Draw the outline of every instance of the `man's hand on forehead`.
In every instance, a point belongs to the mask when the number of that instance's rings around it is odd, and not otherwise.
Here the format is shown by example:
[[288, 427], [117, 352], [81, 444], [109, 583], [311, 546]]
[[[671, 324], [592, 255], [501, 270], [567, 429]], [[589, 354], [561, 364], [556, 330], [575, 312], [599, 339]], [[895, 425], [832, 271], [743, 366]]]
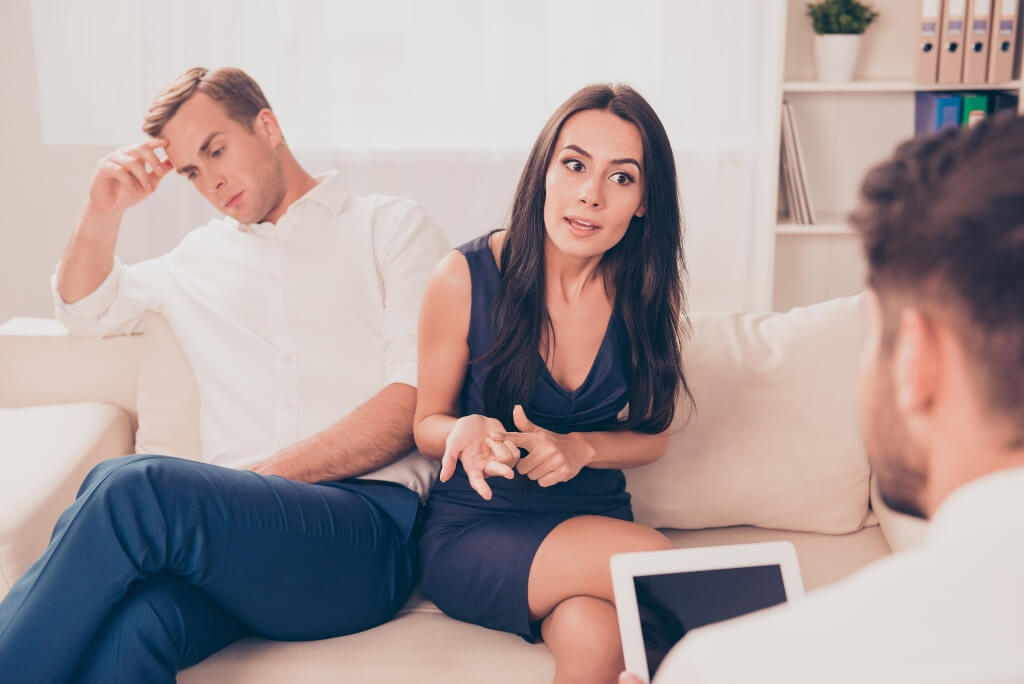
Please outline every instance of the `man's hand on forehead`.
[[104, 157], [97, 166], [89, 192], [89, 200], [91, 208], [101, 211], [122, 211], [140, 202], [152, 193], [166, 174], [174, 168], [166, 154], [167, 140], [160, 138], [152, 138], [136, 145], [117, 149]]
[[162, 139], [152, 139], [147, 142], [152, 145], [151, 149], [160, 161], [169, 161], [166, 149], [168, 145], [167, 141]]
[[[152, 156], [155, 157], [160, 166], [171, 165], [167, 170], [173, 170], [173, 164], [169, 159], [166, 150], [168, 143], [165, 139], [159, 138], [152, 138], [142, 143], [142, 146], [152, 152]], [[151, 171], [156, 170], [152, 160], [147, 160], [147, 170]]]

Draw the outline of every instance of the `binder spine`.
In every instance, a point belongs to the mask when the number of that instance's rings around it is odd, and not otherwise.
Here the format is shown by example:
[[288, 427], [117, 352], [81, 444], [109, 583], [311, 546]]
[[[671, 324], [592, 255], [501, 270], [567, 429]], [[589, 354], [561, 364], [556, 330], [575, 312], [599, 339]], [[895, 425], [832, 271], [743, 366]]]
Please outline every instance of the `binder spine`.
[[971, 0], [970, 8], [967, 17], [966, 31], [964, 43], [964, 59], [963, 82], [975, 84], [985, 82], [987, 78], [989, 55], [989, 43], [991, 31], [992, 0]]
[[1013, 80], [1015, 66], [1018, 56], [1018, 42], [1020, 0], [996, 0], [991, 24], [990, 51], [988, 74], [988, 81], [992, 83], [1004, 83]]
[[963, 69], [963, 42], [965, 30], [966, 12], [966, 0], [947, 0], [945, 4], [941, 32], [941, 52], [939, 59], [938, 82], [952, 84], [961, 82]]
[[940, 52], [940, 29], [942, 17], [942, 8], [943, 0], [921, 0], [920, 38], [918, 43], [915, 73], [915, 82], [923, 84], [931, 84], [936, 82], [938, 73], [938, 59]]

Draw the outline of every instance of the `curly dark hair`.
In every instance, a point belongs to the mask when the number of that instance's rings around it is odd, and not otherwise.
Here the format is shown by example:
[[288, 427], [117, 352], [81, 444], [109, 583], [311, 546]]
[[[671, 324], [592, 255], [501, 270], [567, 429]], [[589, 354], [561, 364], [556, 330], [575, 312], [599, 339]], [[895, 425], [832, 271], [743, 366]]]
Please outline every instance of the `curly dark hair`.
[[949, 130], [901, 144], [891, 158], [872, 169], [862, 183], [860, 207], [851, 215], [851, 223], [862, 235], [868, 264], [868, 283], [878, 296], [883, 312], [883, 349], [892, 349], [900, 309], [909, 303], [946, 319], [970, 356], [989, 408], [1009, 418], [1017, 427], [1014, 440], [1024, 446], [1024, 119], [1011, 111], [988, 117], [970, 128]]

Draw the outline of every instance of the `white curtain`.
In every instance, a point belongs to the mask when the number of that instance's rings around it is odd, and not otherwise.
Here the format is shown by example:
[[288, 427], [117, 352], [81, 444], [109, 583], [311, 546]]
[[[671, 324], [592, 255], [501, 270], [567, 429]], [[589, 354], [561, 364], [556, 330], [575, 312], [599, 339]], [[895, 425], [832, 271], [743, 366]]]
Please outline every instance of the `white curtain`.
[[[785, 0], [374, 0], [165, 0], [156, 3], [133, 0], [32, 0], [32, 16], [45, 144], [122, 146], [141, 139], [141, 118], [154, 94], [172, 78], [193, 65], [242, 67], [259, 81], [279, 117], [290, 144], [311, 173], [337, 167], [354, 191], [409, 195], [428, 208], [456, 244], [502, 224], [527, 150], [549, 114], [576, 89], [591, 82], [626, 82], [639, 89], [658, 111], [674, 145], [686, 218], [691, 300], [693, 310], [766, 310], [771, 277], [774, 171]], [[123, 259], [133, 261], [168, 250], [191, 228], [208, 219], [213, 210], [179, 178], [127, 215], [119, 250]]]

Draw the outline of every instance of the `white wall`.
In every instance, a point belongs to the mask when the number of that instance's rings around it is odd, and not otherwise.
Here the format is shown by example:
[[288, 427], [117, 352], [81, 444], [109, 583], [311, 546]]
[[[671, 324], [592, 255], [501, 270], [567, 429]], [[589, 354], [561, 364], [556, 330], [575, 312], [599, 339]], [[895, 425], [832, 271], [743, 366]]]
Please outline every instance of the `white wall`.
[[[6, 59], [0, 65], [0, 99], [4, 104], [0, 141], [0, 202], [5, 214], [0, 225], [0, 322], [12, 316], [52, 316], [48, 279], [82, 208], [94, 165], [109, 147], [43, 145], [29, 0], [4, 0], [0, 5], [0, 44], [5, 46]], [[499, 226], [507, 212], [509, 203], [483, 199], [498, 196], [510, 198], [526, 153], [465, 153], [378, 155], [371, 161], [364, 156], [296, 150], [297, 157], [314, 173], [338, 167], [352, 191], [414, 196], [427, 206], [454, 244]], [[216, 212], [182, 179], [170, 176], [150, 199], [127, 212], [119, 239], [118, 254], [129, 263], [169, 250], [188, 230], [207, 221]], [[457, 188], [476, 187], [459, 202], [451, 201]], [[163, 225], [176, 227], [158, 232], [152, 229], [159, 214]], [[484, 178], [477, 172], [482, 165], [490, 169]], [[434, 170], [443, 163], [443, 174]]]
[[0, 100], [3, 104], [0, 127], [0, 236], [0, 321], [15, 315], [49, 316], [52, 309], [45, 275], [51, 271], [74, 221], [79, 202], [68, 202], [67, 198], [84, 197], [90, 172], [101, 151], [84, 147], [49, 148], [42, 144], [39, 104], [29, 6], [28, 0], [8, 0], [0, 4], [0, 45], [4, 45], [4, 58], [0, 63]]
[[[43, 145], [39, 93], [30, 0], [0, 1], [0, 36], [7, 58], [0, 66], [0, 97], [5, 106], [0, 134], [0, 201], [7, 215], [0, 227], [0, 322], [12, 316], [51, 316], [52, 312], [48, 281], [81, 208], [95, 164], [110, 148], [85, 145]], [[697, 310], [737, 309], [758, 300], [750, 273], [758, 270], [758, 246], [751, 239], [750, 218], [769, 220], [750, 208], [751, 189], [759, 183], [750, 151], [733, 154], [678, 145], [684, 134], [699, 130], [701, 139], [724, 135], [703, 119], [722, 119], [693, 106], [692, 98], [720, 86], [751, 104], [751, 85], [763, 82], [760, 72], [738, 59], [733, 68], [747, 85], [741, 88], [733, 78], [713, 78], [702, 70], [691, 71], [710, 81], [682, 87], [683, 74], [674, 72], [660, 98], [647, 93], [664, 120], [674, 142], [687, 222], [687, 248], [690, 267], [690, 303]], [[455, 244], [502, 225], [527, 151], [359, 153], [296, 150], [296, 155], [312, 173], [337, 167], [353, 192], [375, 192], [414, 197], [428, 209]], [[207, 221], [215, 212], [182, 178], [169, 177], [152, 198], [127, 212], [118, 243], [118, 255], [129, 264], [167, 251], [190, 229]], [[662, 31], [677, 37], [685, 24], [679, 13], [690, 15], [697, 6], [668, 4], [671, 20]], [[665, 68], [694, 64], [683, 41]], [[723, 5], [704, 5], [705, 11], [725, 10]], [[289, 131], [289, 117], [282, 115], [282, 127]], [[717, 106], [737, 110], [731, 101]], [[75, 60], [71, 48], [65, 58]], [[727, 126], [727, 133], [743, 127]], [[86, 42], [100, 39], [84, 35]]]

